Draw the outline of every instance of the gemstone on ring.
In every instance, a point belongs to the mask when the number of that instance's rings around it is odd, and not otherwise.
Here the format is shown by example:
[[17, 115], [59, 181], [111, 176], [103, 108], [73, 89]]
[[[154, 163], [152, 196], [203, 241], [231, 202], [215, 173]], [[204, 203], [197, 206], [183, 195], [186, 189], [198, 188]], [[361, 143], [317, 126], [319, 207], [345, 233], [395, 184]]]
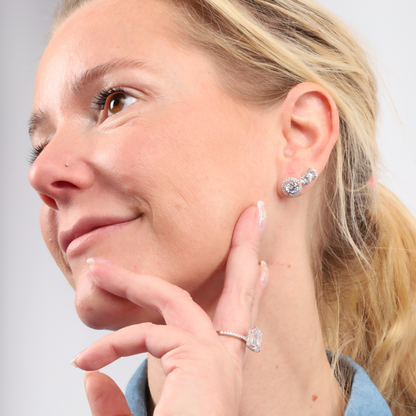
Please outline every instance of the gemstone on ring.
[[246, 339], [246, 346], [251, 350], [256, 352], [260, 352], [261, 343], [262, 339], [262, 333], [256, 326], [255, 328], [251, 328], [248, 333], [248, 335]]
[[256, 327], [249, 329], [247, 337], [233, 332], [225, 331], [218, 331], [216, 332], [220, 335], [224, 335], [234, 337], [242, 340], [246, 342], [246, 347], [255, 352], [260, 352], [261, 343], [262, 341], [262, 337], [263, 333]]

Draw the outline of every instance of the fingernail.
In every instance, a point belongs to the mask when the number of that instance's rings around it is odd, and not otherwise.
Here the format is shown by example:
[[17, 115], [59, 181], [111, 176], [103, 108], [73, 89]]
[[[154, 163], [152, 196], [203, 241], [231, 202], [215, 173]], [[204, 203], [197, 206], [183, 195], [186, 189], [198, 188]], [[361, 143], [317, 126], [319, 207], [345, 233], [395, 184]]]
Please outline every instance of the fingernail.
[[264, 288], [266, 288], [268, 281], [269, 277], [269, 273], [267, 264], [265, 261], [261, 261], [261, 270], [260, 283], [264, 290]]
[[257, 226], [261, 234], [262, 234], [265, 228], [266, 224], [266, 210], [264, 202], [258, 200], [257, 205], [258, 214], [257, 219]]
[[72, 365], [76, 368], [79, 368], [77, 364], [76, 363], [77, 360], [80, 356], [85, 350], [85, 349], [82, 351], [73, 358], [70, 363]]
[[97, 372], [99, 372], [99, 370], [94, 370], [96, 371], [84, 371], [84, 381], [87, 379], [90, 374]]
[[86, 262], [89, 264], [101, 264], [110, 267], [117, 267], [115, 264], [107, 260], [98, 258], [88, 258]]
[[76, 368], [78, 368], [77, 363], [76, 365], [76, 361], [79, 356], [78, 354], [77, 356], [72, 359], [70, 363], [72, 365]]

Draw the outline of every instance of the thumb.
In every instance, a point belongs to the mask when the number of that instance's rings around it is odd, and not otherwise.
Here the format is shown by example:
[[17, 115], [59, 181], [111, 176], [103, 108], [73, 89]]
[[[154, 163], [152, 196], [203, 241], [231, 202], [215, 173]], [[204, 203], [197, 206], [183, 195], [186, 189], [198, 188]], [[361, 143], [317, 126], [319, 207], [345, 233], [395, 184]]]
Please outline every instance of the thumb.
[[84, 379], [84, 383], [87, 396], [91, 410], [92, 416], [112, 416], [116, 415], [121, 416], [128, 416], [132, 415], [124, 395], [122, 391], [112, 379], [106, 375], [97, 371], [93, 372], [85, 372]]

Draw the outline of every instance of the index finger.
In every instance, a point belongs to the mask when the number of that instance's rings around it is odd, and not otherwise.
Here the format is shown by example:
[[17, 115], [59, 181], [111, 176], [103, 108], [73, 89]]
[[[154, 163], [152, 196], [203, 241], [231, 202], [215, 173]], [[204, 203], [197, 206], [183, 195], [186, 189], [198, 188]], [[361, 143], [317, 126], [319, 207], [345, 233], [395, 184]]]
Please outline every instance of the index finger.
[[212, 341], [216, 340], [216, 334], [213, 328], [211, 320], [202, 308], [196, 303], [192, 299], [188, 292], [156, 276], [137, 274], [118, 266], [113, 265], [105, 260], [99, 259], [89, 259], [90, 271], [94, 280], [98, 286], [107, 291], [116, 295], [127, 299], [139, 306], [149, 310], [157, 312], [163, 316], [167, 324], [184, 329], [195, 335], [203, 335]]

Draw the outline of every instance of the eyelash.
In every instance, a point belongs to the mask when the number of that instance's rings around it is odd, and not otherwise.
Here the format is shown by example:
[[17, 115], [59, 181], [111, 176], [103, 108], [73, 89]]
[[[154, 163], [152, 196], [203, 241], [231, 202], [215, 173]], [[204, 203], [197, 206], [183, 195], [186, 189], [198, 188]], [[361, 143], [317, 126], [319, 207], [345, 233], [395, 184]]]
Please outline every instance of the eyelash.
[[92, 102], [93, 105], [97, 110], [102, 111], [105, 109], [105, 105], [107, 101], [108, 97], [115, 93], [123, 93], [127, 94], [127, 92], [121, 87], [114, 87], [116, 88], [112, 88], [109, 90], [101, 90], [95, 97]]
[[32, 165], [40, 154], [45, 148], [47, 145], [47, 143], [41, 143], [39, 144], [33, 145], [32, 149], [29, 150], [28, 161], [29, 165]]

